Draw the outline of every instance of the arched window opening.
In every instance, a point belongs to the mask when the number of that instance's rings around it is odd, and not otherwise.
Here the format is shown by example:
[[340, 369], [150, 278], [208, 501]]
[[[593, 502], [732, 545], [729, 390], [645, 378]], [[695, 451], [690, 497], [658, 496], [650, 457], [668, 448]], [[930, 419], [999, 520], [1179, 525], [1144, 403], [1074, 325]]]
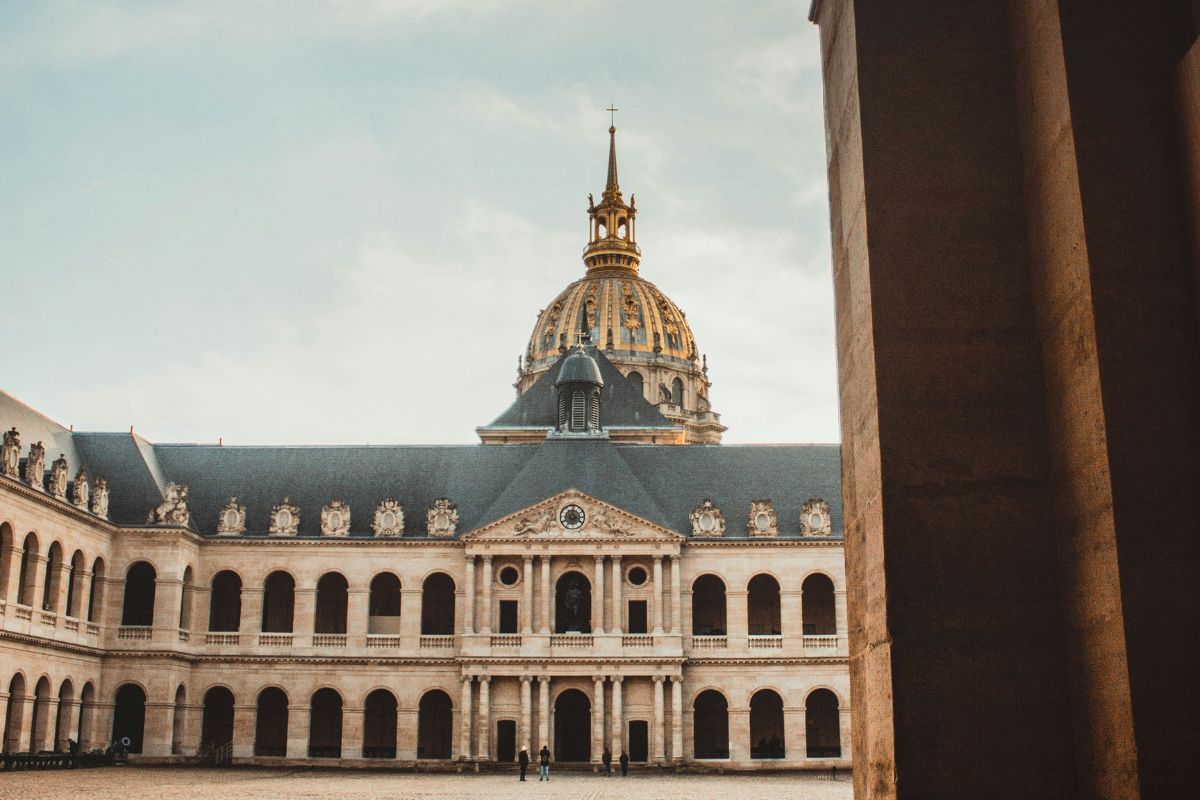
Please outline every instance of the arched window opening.
[[590, 702], [586, 694], [576, 689], [568, 689], [558, 695], [554, 708], [554, 757], [557, 762], [588, 762], [591, 758], [590, 744], [591, 716]]
[[49, 730], [51, 723], [49, 717], [51, 686], [48, 679], [44, 677], [38, 681], [35, 687], [30, 740], [30, 752], [38, 753], [52, 748], [52, 743], [47, 740], [47, 735], [53, 732]]
[[617, 233], [618, 237], [627, 240], [629, 237], [628, 222], [626, 218], [623, 217], [618, 220]]
[[401, 598], [401, 582], [395, 575], [390, 573], [380, 573], [373, 578], [370, 584], [368, 630], [368, 634], [400, 634]]
[[23, 729], [24, 715], [26, 704], [26, 685], [24, 676], [18, 673], [11, 680], [8, 686], [8, 698], [5, 710], [5, 719], [3, 737], [3, 750], [7, 753], [19, 752], [20, 746], [20, 734]]
[[192, 585], [194, 578], [191, 566], [187, 566], [184, 571], [181, 589], [181, 598], [178, 627], [183, 630], [190, 630], [192, 625], [192, 612], [194, 593], [194, 589]]
[[750, 635], [781, 635], [779, 584], [774, 577], [764, 574], [753, 576], [748, 586], [748, 630]]
[[[7, 598], [9, 585], [10, 575], [12, 571], [12, 552], [15, 535], [13, 528], [9, 523], [0, 523], [0, 597]], [[5, 745], [0, 741], [0, 749]]]
[[678, 406], [683, 406], [683, 384], [680, 378], [676, 378], [672, 380], [671, 389], [671, 403]]
[[276, 687], [267, 687], [260, 692], [257, 701], [254, 752], [256, 756], [273, 757], [285, 757], [287, 753], [288, 721], [288, 698], [284, 691]]
[[237, 632], [240, 626], [242, 580], [236, 573], [228, 570], [218, 572], [213, 578], [211, 585], [209, 621], [209, 630], [215, 632]]
[[377, 689], [367, 696], [364, 707], [363, 758], [395, 759], [396, 755], [397, 703], [395, 696], [387, 690]]
[[56, 752], [70, 752], [70, 741], [75, 733], [69, 729], [70, 715], [70, 710], [75, 698], [73, 685], [69, 679], [63, 681], [58, 694], [58, 700], [51, 747]]
[[805, 715], [807, 758], [836, 758], [841, 756], [839, 709], [838, 699], [834, 693], [827, 689], [818, 689], [807, 695]]
[[346, 634], [347, 612], [348, 583], [340, 573], [332, 572], [322, 576], [317, 584], [315, 632], [327, 634]]
[[[138, 754], [142, 753], [145, 722], [145, 710], [146, 696], [143, 690], [135, 684], [125, 684], [118, 689], [115, 697], [112, 736], [112, 741], [122, 746], [127, 746], [129, 753]], [[128, 739], [128, 745], [124, 744]]]
[[153, 625], [156, 582], [156, 571], [148, 562], [140, 561], [130, 566], [126, 574], [121, 623], [126, 626], [149, 626]]
[[802, 585], [802, 631], [804, 635], [833, 635], [837, 633], [835, 609], [834, 586], [829, 577], [823, 574], [817, 573], [807, 576]]
[[78, 619], [81, 613], [82, 603], [81, 581], [86, 570], [86, 560], [81, 550], [76, 550], [72, 557], [67, 586], [66, 606], [64, 612], [67, 616]]
[[694, 703], [694, 729], [693, 734], [695, 759], [729, 759], [728, 712], [728, 705], [725, 697], [715, 690], [706, 690], [697, 697]]
[[263, 632], [280, 633], [292, 633], [294, 629], [294, 611], [295, 581], [289, 573], [277, 571], [272, 573], [265, 579], [261, 628]]
[[422, 635], [450, 635], [454, 634], [455, 598], [455, 587], [452, 579], [444, 573], [434, 573], [425, 579], [422, 590], [421, 631]]
[[630, 383], [640, 396], [644, 396], [644, 380], [642, 375], [636, 371], [631, 371], [627, 377]]
[[572, 430], [579, 431], [586, 429], [586, 399], [583, 390], [574, 390], [571, 395], [571, 421], [570, 426]]
[[36, 566], [39, 543], [36, 534], [30, 533], [24, 539], [20, 562], [20, 575], [18, 589], [18, 604], [32, 606], [36, 582]]
[[309, 758], [341, 758], [342, 736], [342, 714], [343, 706], [342, 699], [337, 692], [329, 688], [323, 688], [314, 693], [310, 701]]
[[103, 594], [103, 587], [105, 576], [105, 566], [102, 558], [97, 558], [94, 562], [92, 570], [92, 578], [88, 596], [87, 621], [93, 623], [97, 622], [100, 614]]
[[42, 610], [56, 613], [61, 610], [56, 607], [61, 586], [63, 557], [61, 545], [56, 540], [49, 548], [43, 583]]
[[591, 585], [587, 578], [579, 572], [571, 571], [562, 575], [556, 583], [555, 596], [555, 633], [592, 633]]
[[84, 686], [80, 694], [80, 703], [76, 741], [79, 742], [81, 752], [89, 750], [91, 741], [94, 737], [94, 729], [96, 709], [95, 698], [95, 689], [92, 683], [88, 682]]
[[727, 636], [726, 607], [726, 588], [724, 582], [717, 576], [709, 574], [698, 577], [692, 587], [692, 635], [705, 636]]
[[232, 742], [234, 718], [234, 697], [230, 690], [224, 687], [213, 687], [205, 693], [203, 700], [201, 747], [202, 751], [223, 746]]
[[431, 690], [420, 698], [418, 713], [418, 759], [447, 759], [451, 758], [452, 725], [453, 707], [449, 696], [441, 690]]
[[174, 698], [172, 724], [172, 737], [171, 754], [176, 755], [181, 755], [183, 751], [183, 737], [186, 709], [186, 688], [181, 684], [177, 688]]
[[764, 689], [754, 694], [750, 702], [750, 742], [752, 759], [783, 759], [785, 755], [784, 720], [782, 697], [772, 690]]

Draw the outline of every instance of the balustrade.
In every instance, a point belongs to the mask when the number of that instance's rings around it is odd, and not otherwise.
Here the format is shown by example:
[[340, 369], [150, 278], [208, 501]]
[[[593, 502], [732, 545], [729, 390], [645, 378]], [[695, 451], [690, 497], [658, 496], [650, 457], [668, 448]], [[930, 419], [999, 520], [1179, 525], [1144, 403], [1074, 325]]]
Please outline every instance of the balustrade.
[[522, 643], [522, 636], [519, 634], [495, 634], [490, 637], [490, 645], [493, 647], [520, 647]]
[[780, 635], [750, 635], [748, 638], [748, 644], [750, 649], [782, 649], [783, 643], [783, 637]]
[[419, 645], [420, 649], [446, 649], [453, 648], [455, 644], [453, 635], [421, 635]]
[[347, 644], [347, 638], [346, 634], [314, 634], [312, 638], [312, 645], [315, 647], [325, 647], [344, 648]]
[[401, 637], [398, 635], [381, 635], [376, 634], [372, 635], [368, 635], [366, 641], [367, 648], [381, 648], [396, 649], [401, 647]]
[[119, 626], [117, 633], [117, 640], [148, 640], [152, 639], [154, 629], [150, 626]]
[[289, 633], [264, 633], [259, 635], [258, 640], [259, 646], [268, 647], [291, 647], [293, 644], [293, 634]]
[[205, 645], [235, 646], [240, 643], [240, 635], [237, 633], [207, 633], [205, 636]]
[[693, 649], [727, 649], [728, 636], [722, 635], [703, 635], [701, 636], [692, 636], [691, 645]]

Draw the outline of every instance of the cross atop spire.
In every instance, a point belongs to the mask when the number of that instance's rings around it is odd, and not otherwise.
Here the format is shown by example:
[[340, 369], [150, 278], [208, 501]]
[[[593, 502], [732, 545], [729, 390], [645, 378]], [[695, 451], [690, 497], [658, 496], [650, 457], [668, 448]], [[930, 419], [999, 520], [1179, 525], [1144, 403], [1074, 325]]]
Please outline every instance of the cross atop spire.
[[610, 126], [615, 126], [615, 112], [620, 110], [610, 103], [610, 107], [606, 108], [605, 110], [610, 112]]

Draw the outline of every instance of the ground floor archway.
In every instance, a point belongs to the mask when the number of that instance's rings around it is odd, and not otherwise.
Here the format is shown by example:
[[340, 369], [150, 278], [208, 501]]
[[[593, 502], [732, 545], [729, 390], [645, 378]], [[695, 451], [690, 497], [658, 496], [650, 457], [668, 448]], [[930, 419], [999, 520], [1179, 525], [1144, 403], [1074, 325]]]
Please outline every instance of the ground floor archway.
[[785, 755], [784, 720], [783, 702], [779, 694], [769, 689], [764, 689], [755, 693], [750, 702], [750, 750], [752, 759], [783, 759]]
[[449, 759], [451, 755], [452, 718], [453, 714], [452, 702], [447, 694], [440, 690], [432, 690], [423, 695], [420, 701], [418, 713], [418, 759]]
[[806, 699], [806, 755], [810, 758], [832, 758], [841, 756], [839, 708], [838, 697], [831, 691], [823, 688], [814, 690]]
[[146, 696], [143, 690], [135, 684], [125, 684], [118, 689], [115, 697], [112, 736], [112, 741], [124, 745], [128, 739], [127, 749], [129, 753], [140, 754], [143, 748], [145, 721], [145, 710]]
[[363, 758], [396, 758], [397, 701], [394, 695], [386, 689], [377, 689], [367, 696], [364, 707], [363, 740]]
[[218, 747], [232, 742], [234, 719], [234, 697], [231, 691], [224, 687], [213, 687], [206, 692], [203, 699], [201, 748]]
[[309, 738], [309, 758], [340, 758], [342, 750], [343, 701], [340, 695], [331, 688], [323, 688], [314, 693], [311, 699]]
[[694, 758], [699, 759], [729, 759], [728, 705], [724, 696], [713, 690], [706, 690], [697, 697], [694, 704]]
[[558, 695], [554, 708], [554, 757], [557, 762], [589, 762], [591, 757], [591, 712], [589, 699], [583, 692], [575, 689], [569, 689]]
[[288, 697], [282, 690], [276, 687], [268, 687], [259, 693], [257, 701], [254, 752], [256, 756], [273, 757], [284, 757], [287, 753], [288, 719]]

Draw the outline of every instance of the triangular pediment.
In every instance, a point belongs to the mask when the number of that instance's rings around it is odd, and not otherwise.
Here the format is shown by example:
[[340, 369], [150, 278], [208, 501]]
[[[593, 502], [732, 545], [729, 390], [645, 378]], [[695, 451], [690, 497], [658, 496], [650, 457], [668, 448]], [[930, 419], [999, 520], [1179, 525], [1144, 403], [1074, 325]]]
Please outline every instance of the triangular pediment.
[[573, 488], [559, 493], [463, 535], [464, 541], [543, 541], [550, 542], [573, 541], [656, 541], [676, 543], [684, 541], [686, 537]]

